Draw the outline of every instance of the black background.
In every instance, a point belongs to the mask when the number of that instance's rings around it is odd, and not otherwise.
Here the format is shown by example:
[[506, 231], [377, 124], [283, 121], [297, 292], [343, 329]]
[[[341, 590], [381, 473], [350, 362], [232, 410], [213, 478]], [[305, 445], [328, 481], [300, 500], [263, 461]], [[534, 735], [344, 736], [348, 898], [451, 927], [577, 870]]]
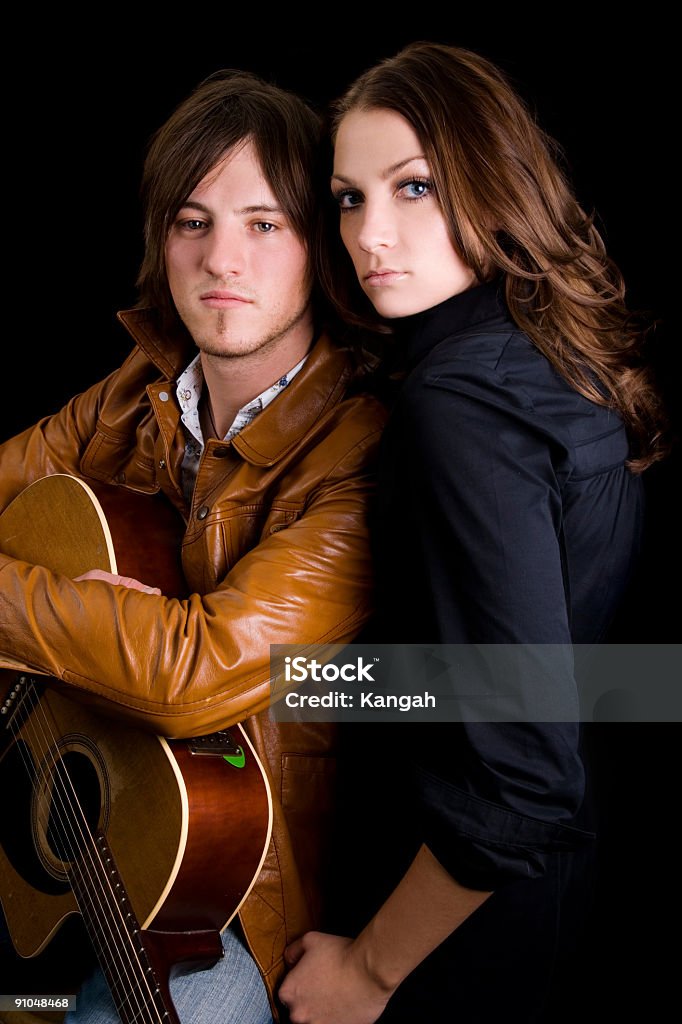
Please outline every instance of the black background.
[[[649, 8], [647, 21], [599, 22], [576, 10], [564, 25], [562, 7], [511, 16], [505, 22], [486, 8], [478, 15], [438, 17], [414, 10], [377, 10], [377, 29], [364, 27], [365, 10], [333, 8], [322, 17], [293, 8], [274, 21], [259, 8], [225, 15], [190, 8], [152, 30], [123, 24], [103, 9], [97, 26], [84, 21], [43, 26], [43, 43], [27, 42], [29, 27], [12, 37], [17, 63], [6, 98], [3, 390], [1, 440], [62, 405], [66, 399], [115, 368], [129, 350], [128, 338], [115, 322], [115, 311], [135, 303], [134, 283], [142, 251], [137, 185], [149, 135], [205, 75], [221, 67], [247, 68], [300, 93], [320, 108], [362, 70], [412, 39], [432, 39], [476, 49], [502, 66], [535, 110], [543, 127], [560, 142], [581, 205], [595, 210], [609, 250], [625, 275], [631, 306], [649, 310], [659, 321], [654, 357], [677, 417], [680, 368], [678, 276], [678, 179], [675, 92], [679, 57], [673, 50], [674, 28]], [[602, 863], [596, 911], [584, 955], [566, 986], [566, 1006], [610, 1015], [640, 1006], [654, 1014], [669, 979], [669, 948], [663, 936], [664, 925], [678, 926], [679, 856], [675, 849], [679, 810], [677, 747], [681, 738], [678, 724], [601, 725], [593, 740], [603, 818]], [[651, 510], [644, 566], [612, 639], [646, 644], [678, 641], [680, 554], [675, 460], [647, 474]]]
[[[114, 311], [135, 302], [134, 282], [142, 252], [138, 184], [148, 137], [202, 77], [222, 66], [249, 68], [323, 106], [359, 72], [414, 38], [430, 38], [475, 48], [501, 65], [537, 112], [541, 125], [561, 143], [579, 199], [587, 209], [595, 209], [610, 251], [624, 272], [632, 305], [649, 309], [671, 327], [677, 314], [674, 297], [677, 170], [672, 96], [675, 71], [671, 26], [633, 22], [606, 28], [591, 21], [578, 24], [503, 23], [489, 14], [418, 19], [418, 29], [383, 25], [372, 32], [346, 23], [354, 17], [338, 12], [325, 32], [315, 22], [285, 21], [244, 32], [245, 13], [234, 27], [227, 18], [196, 28], [183, 22], [176, 35], [166, 26], [142, 33], [103, 23], [96, 33], [86, 25], [55, 26], [55, 41], [21, 51], [5, 113], [6, 257], [4, 310], [13, 341], [9, 417], [0, 437], [33, 421], [36, 415], [59, 407], [67, 397], [116, 366], [128, 349], [128, 338], [114, 323]], [[679, 368], [676, 324], [669, 346], [660, 358]], [[15, 383], [26, 375], [31, 387], [27, 390]], [[302, 41], [310, 32], [321, 41]]]

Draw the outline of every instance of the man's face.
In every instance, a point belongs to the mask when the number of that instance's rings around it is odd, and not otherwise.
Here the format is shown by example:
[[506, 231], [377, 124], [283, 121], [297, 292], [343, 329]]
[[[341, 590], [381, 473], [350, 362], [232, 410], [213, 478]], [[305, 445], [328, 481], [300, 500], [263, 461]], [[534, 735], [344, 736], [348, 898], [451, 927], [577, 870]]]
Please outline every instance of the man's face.
[[229, 151], [193, 190], [172, 224], [165, 247], [166, 270], [171, 293], [179, 314], [200, 350], [210, 356], [232, 358], [290, 348], [296, 362], [312, 340], [312, 315], [310, 305], [310, 283], [306, 245], [299, 239], [264, 176], [253, 144], [248, 142]]

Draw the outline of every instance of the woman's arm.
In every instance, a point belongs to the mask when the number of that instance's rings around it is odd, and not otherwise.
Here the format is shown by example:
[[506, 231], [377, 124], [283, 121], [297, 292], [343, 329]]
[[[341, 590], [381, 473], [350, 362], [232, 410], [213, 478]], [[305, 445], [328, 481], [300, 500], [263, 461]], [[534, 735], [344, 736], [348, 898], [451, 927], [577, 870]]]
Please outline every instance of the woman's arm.
[[287, 947], [285, 958], [292, 968], [280, 989], [280, 998], [289, 1007], [291, 1019], [296, 1024], [373, 1024], [381, 1014], [391, 995], [414, 968], [487, 899], [491, 893], [464, 888], [445, 870], [424, 845], [399, 884], [356, 940], [311, 931]]

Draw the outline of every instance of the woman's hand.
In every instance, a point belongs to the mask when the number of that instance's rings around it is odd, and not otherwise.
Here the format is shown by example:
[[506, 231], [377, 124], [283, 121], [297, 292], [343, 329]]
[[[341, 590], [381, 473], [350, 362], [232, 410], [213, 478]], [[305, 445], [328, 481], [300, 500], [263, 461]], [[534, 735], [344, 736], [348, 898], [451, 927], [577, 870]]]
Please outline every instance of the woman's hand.
[[301, 938], [290, 944], [285, 951], [285, 960], [290, 970], [279, 990], [279, 998], [288, 1008], [292, 1024], [373, 1024], [381, 1015], [392, 992], [381, 985], [378, 979], [372, 978], [355, 943], [349, 938], [309, 931]]
[[487, 900], [492, 893], [465, 888], [448, 873], [426, 846], [422, 846], [408, 870], [386, 901], [356, 939], [352, 939], [310, 931], [285, 949], [285, 960], [291, 969], [279, 990], [280, 998], [289, 1009], [292, 1024], [373, 1024], [381, 1015], [392, 994], [416, 967], [449, 935]]

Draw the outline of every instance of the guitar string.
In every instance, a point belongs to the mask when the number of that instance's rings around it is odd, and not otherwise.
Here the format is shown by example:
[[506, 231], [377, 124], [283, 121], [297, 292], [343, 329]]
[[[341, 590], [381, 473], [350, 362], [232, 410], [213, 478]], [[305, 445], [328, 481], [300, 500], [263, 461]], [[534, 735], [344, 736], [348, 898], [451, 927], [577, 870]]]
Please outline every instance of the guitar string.
[[[59, 785], [57, 780], [59, 779], [59, 772], [54, 775], [55, 781], [53, 788], [53, 791], [58, 799], [62, 801], [62, 806], [64, 806], [63, 798], [59, 791]], [[98, 909], [94, 901], [95, 900], [90, 899], [90, 904], [88, 908], [88, 914], [90, 919], [94, 920], [92, 913], [92, 909], [94, 905], [96, 911]], [[49, 723], [46, 716], [44, 711], [44, 707], [39, 708], [43, 717], [48, 726], [48, 731], [50, 728]], [[27, 770], [30, 776], [32, 776], [32, 769], [30, 768], [22, 754], [22, 757]], [[51, 751], [50, 745], [46, 738], [44, 732], [43, 734], [43, 738], [46, 744], [49, 754]], [[88, 852], [87, 847], [87, 842], [83, 844], [83, 850], [86, 855]], [[87, 894], [87, 889], [83, 889], [82, 895], [90, 898], [88, 892]], [[132, 1020], [139, 1016], [139, 1009], [134, 1011], [134, 1016]], [[74, 868], [78, 864], [75, 856], [71, 859], [73, 859], [74, 863]], [[68, 776], [68, 774], [65, 770], [64, 774], [66, 774], [71, 784], [71, 788], [73, 789], [73, 784]], [[53, 767], [56, 766], [57, 761], [53, 756]], [[106, 878], [106, 869], [102, 863], [102, 869], [104, 872]], [[85, 817], [82, 812], [82, 808], [79, 807], [82, 816], [85, 822]], [[37, 705], [34, 700], [33, 706], [34, 712]], [[97, 892], [97, 886], [96, 884], [93, 886], [95, 893]], [[37, 736], [37, 732], [34, 728], [34, 738], [38, 737]], [[62, 827], [66, 838], [66, 832], [63, 827], [63, 821], [61, 821]], [[103, 951], [103, 947], [100, 945], [99, 953]], [[72, 853], [76, 854], [77, 850], [76, 849], [72, 849]], [[108, 945], [108, 941], [105, 937], [105, 945]], [[27, 727], [27, 732], [29, 732], [32, 727]], [[111, 925], [113, 922], [109, 918], [109, 924]], [[112, 889], [112, 894], [115, 900], [115, 896]], [[32, 688], [34, 692], [37, 692], [33, 686]], [[83, 871], [80, 871], [80, 874], [83, 875]], [[74, 791], [74, 795], [76, 795], [75, 790]], [[71, 830], [73, 834], [73, 829], [71, 829]], [[158, 1010], [157, 1012], [157, 1018], [158, 1016]], [[106, 919], [106, 913], [105, 916], [105, 921]], [[54, 739], [54, 736], [51, 737]], [[99, 909], [101, 910], [101, 906]], [[108, 877], [107, 880], [108, 883]]]
[[[81, 886], [83, 895], [91, 901], [88, 912], [92, 920], [92, 910], [101, 910], [113, 939], [123, 939], [121, 948], [109, 947], [109, 937], [104, 937], [105, 947], [104, 952], [111, 953], [115, 949], [114, 962], [118, 954], [119, 966], [123, 967], [125, 978], [120, 975], [113, 981], [121, 983], [128, 982], [126, 989], [129, 998], [137, 993], [143, 1000], [143, 1006], [129, 1007], [133, 1012], [131, 1023], [139, 1018], [145, 1009], [153, 1015], [148, 1019], [158, 1021], [162, 1019], [154, 1002], [154, 995], [144, 974], [130, 935], [127, 930], [121, 909], [111, 884], [107, 870], [101, 858], [71, 778], [61, 756], [57, 757], [53, 752], [56, 748], [56, 740], [39, 694], [33, 682], [26, 690], [32, 701], [31, 706], [33, 713], [28, 716], [24, 724], [24, 730], [28, 733], [32, 732], [37, 746], [39, 737], [33, 721], [38, 722], [40, 715], [47, 730], [43, 726], [43, 741], [48, 755], [52, 758], [54, 807], [57, 811], [56, 817], [59, 819], [63, 835], [69, 846], [67, 830], [64, 825], [64, 820], [56, 806], [58, 800], [62, 804], [62, 810], [66, 810], [67, 804], [72, 812], [72, 819], [66, 818], [74, 841], [71, 845], [72, 867], [90, 882], [95, 895], [99, 889], [100, 903], [99, 908], [95, 898], [91, 896], [87, 889]], [[126, 945], [131, 947], [138, 969], [138, 982], [141, 974], [142, 982], [146, 986], [151, 1005], [147, 1001], [143, 992], [130, 979], [128, 968], [119, 955], [127, 956], [134, 977], [135, 967], [130, 958]], [[106, 889], [98, 884], [96, 863], [92, 856], [93, 849], [99, 864], [99, 874], [110, 891], [109, 907], [113, 906], [115, 913], [120, 917], [120, 925], [107, 915], [105, 908], [107, 901]], [[78, 867], [78, 839], [73, 827], [74, 816], [82, 838], [83, 867]], [[19, 744], [20, 754], [29, 777], [33, 781], [38, 778]], [[75, 798], [75, 806], [70, 800], [63, 775], [66, 778]], [[12, 721], [8, 725], [16, 740], [20, 730], [15, 728]], [[85, 833], [77, 820], [79, 815], [85, 825]], [[95, 872], [94, 877], [87, 863], [88, 857]], [[61, 774], [57, 769], [58, 760], [62, 766]]]
[[[110, 982], [119, 1001], [119, 1011], [126, 1002], [126, 1016], [132, 1011], [131, 1024], [146, 1010], [150, 1014], [151, 1008], [148, 999], [153, 997], [146, 977], [140, 974], [141, 968], [133, 942], [126, 926], [121, 907], [80, 803], [71, 778], [61, 757], [62, 773], [56, 771], [57, 759], [52, 755], [52, 766], [55, 770], [53, 788], [56, 808], [59, 801], [64, 811], [66, 800], [72, 813], [66, 816], [76, 843], [72, 851], [72, 870], [80, 882], [81, 893], [91, 922], [98, 922], [103, 915], [110, 934], [103, 933], [98, 952], [105, 954], [103, 969], [108, 969]], [[43, 738], [49, 754], [56, 748], [49, 720], [45, 712], [46, 702], [34, 703], [35, 720], [39, 722], [39, 715], [51, 736], [48, 741], [43, 730]], [[79, 842], [73, 828], [74, 818], [81, 834], [83, 859], [79, 859]], [[67, 780], [75, 798], [77, 811], [70, 801], [66, 785]], [[139, 986], [140, 976], [147, 990], [146, 996]], [[153, 1005], [153, 1019], [159, 1019], [158, 1009]], [[79, 814], [85, 826], [85, 834], [78, 821]], [[64, 819], [60, 823], [65, 836]], [[105, 913], [108, 904], [110, 914]], [[99, 864], [93, 858], [93, 851]], [[38, 691], [33, 687], [36, 697]]]
[[[95, 863], [92, 859], [92, 850], [93, 848], [100, 862], [100, 878], [103, 878], [110, 889], [112, 903], [116, 912], [120, 917], [124, 928], [122, 948], [109, 946], [109, 939], [104, 935], [105, 947], [100, 946], [99, 952], [109, 953], [110, 958], [115, 963], [118, 956], [119, 966], [122, 966], [128, 983], [125, 989], [128, 993], [127, 1000], [136, 993], [135, 985], [131, 984], [127, 966], [121, 959], [120, 954], [128, 955], [128, 959], [134, 975], [134, 966], [131, 961], [126, 947], [125, 939], [132, 947], [132, 942], [129, 935], [115, 894], [112, 888], [105, 865], [102, 861], [91, 833], [71, 779], [64, 767], [62, 774], [66, 776], [76, 799], [78, 810], [85, 824], [90, 840], [92, 840], [91, 849], [88, 849], [88, 841], [81, 830], [81, 836], [83, 840], [82, 849], [85, 858], [89, 856], [93, 867], [97, 870]], [[86, 859], [81, 867], [78, 866], [78, 843], [76, 839], [76, 844], [72, 849], [73, 870], [81, 876], [82, 896], [89, 900], [88, 913], [91, 920], [95, 920], [92, 913], [93, 907], [95, 912], [104, 910], [102, 904], [98, 907], [96, 901], [82, 884], [83, 877], [90, 882], [95, 894], [100, 890], [100, 896], [104, 896], [106, 902], [106, 893], [98, 883], [97, 872], [94, 877], [89, 870]], [[46, 714], [44, 703], [38, 703], [39, 697], [36, 687], [31, 685], [32, 695], [36, 697], [32, 706], [34, 711], [38, 710], [34, 716], [37, 721], [39, 712], [43, 719], [50, 734], [50, 741], [43, 730], [43, 738], [48, 754], [52, 754], [52, 742], [55, 738], [51, 730], [50, 724]], [[54, 777], [53, 792], [56, 798], [55, 805], [58, 799], [61, 803], [64, 810], [64, 797], [68, 797], [63, 779], [60, 791], [59, 783], [60, 773], [55, 771]], [[143, 1008], [128, 1007], [134, 1011], [131, 1023], [140, 1016], [141, 1011], [151, 1009], [142, 992], [138, 991], [143, 1000]], [[114, 920], [104, 912], [104, 917], [108, 924], [110, 933], [115, 932], [118, 927]], [[119, 972], [118, 978], [115, 977], [115, 971], [111, 971], [114, 984], [123, 980]], [[153, 998], [146, 976], [143, 980], [151, 997]], [[62, 818], [60, 822], [65, 838], [68, 838]], [[56, 769], [57, 759], [52, 755], [52, 767]], [[154, 1019], [159, 1019], [158, 1009], [154, 1006]], [[37, 730], [33, 729], [34, 737], [37, 737]], [[72, 835], [76, 838], [74, 830], [71, 826]], [[27, 764], [27, 770], [31, 775], [31, 770]], [[27, 733], [33, 727], [27, 726]], [[122, 934], [118, 929], [119, 940]], [[62, 766], [64, 765], [64, 761], [60, 758]], [[118, 937], [113, 933], [113, 938]], [[133, 955], [136, 955], [133, 948]], [[70, 810], [74, 810], [73, 805]], [[112, 950], [116, 951], [113, 955]]]

